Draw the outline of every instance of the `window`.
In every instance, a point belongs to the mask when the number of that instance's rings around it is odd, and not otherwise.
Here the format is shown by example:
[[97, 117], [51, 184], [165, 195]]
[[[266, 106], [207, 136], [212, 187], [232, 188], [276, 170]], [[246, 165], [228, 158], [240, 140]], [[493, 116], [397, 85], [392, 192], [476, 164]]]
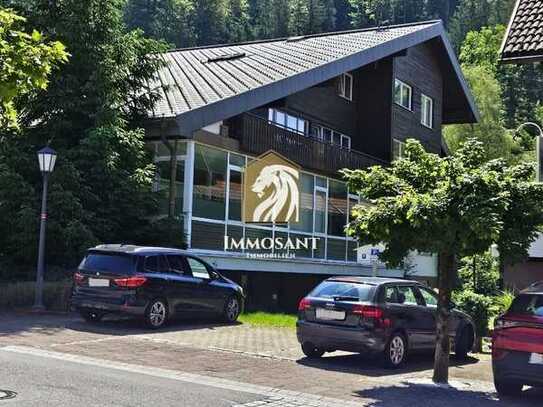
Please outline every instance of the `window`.
[[341, 236], [345, 236], [345, 231], [344, 229], [347, 222], [347, 188], [346, 184], [338, 181], [330, 180], [329, 183], [328, 212], [328, 235]]
[[313, 229], [313, 202], [314, 182], [314, 178], [311, 174], [300, 173], [300, 184], [301, 188], [300, 193], [300, 205], [299, 222], [294, 222], [289, 226], [294, 230], [312, 233]]
[[311, 136], [320, 140], [324, 142], [332, 144], [343, 148], [350, 149], [351, 147], [351, 139], [350, 137], [326, 127], [318, 125], [312, 125], [311, 130]]
[[[415, 293], [414, 292], [413, 287], [407, 286], [398, 286], [398, 302], [405, 305], [418, 305], [418, 304]], [[403, 299], [404, 301], [401, 300]]]
[[396, 303], [398, 302], [397, 297], [397, 292], [396, 287], [392, 286], [386, 286], [384, 292], [384, 302], [389, 303]]
[[194, 258], [188, 257], [187, 256], [187, 261], [191, 270], [192, 274], [193, 277], [197, 278], [206, 279], [210, 279], [210, 276], [207, 268], [205, 264], [204, 264], [200, 261]]
[[537, 294], [522, 294], [515, 298], [509, 310], [510, 313], [543, 317], [543, 295]]
[[352, 297], [352, 301], [369, 301], [372, 299], [374, 291], [374, 286], [364, 284], [330, 281], [325, 281], [315, 288], [314, 292], [311, 292], [310, 296], [315, 297], [331, 298], [338, 297]]
[[[168, 156], [167, 161], [161, 158], [160, 161], [155, 162], [156, 169], [155, 180], [153, 187], [154, 192], [159, 192], [159, 214], [164, 215], [168, 215], [169, 203], [170, 175], [170, 161]], [[176, 163], [176, 192], [175, 215], [180, 216], [183, 210], [184, 176], [185, 161], [178, 159]]]
[[83, 270], [102, 271], [117, 274], [130, 274], [134, 269], [134, 257], [123, 254], [111, 254], [89, 253], [85, 258], [80, 266]]
[[326, 195], [327, 195], [326, 191], [321, 190], [316, 188], [314, 197], [315, 201], [315, 206], [314, 229], [315, 233], [326, 233]]
[[437, 307], [437, 302], [438, 302], [436, 294], [427, 289], [420, 287], [419, 291], [420, 291], [423, 298], [427, 307]]
[[421, 124], [432, 129], [433, 125], [433, 99], [423, 94], [421, 96]]
[[168, 262], [170, 271], [175, 272], [173, 273], [183, 274], [185, 273], [185, 269], [184, 260], [182, 256], [174, 255], [167, 255], [166, 257]]
[[146, 256], [144, 263], [144, 270], [151, 273], [158, 272], [165, 272], [169, 270], [169, 266], [164, 256], [160, 255], [155, 255], [153, 256]]
[[242, 173], [238, 169], [234, 167], [229, 167], [229, 193], [228, 200], [229, 204], [228, 207], [228, 220], [241, 221], [241, 212], [242, 190]]
[[291, 131], [304, 135], [306, 134], [307, 122], [303, 119], [286, 113], [279, 110], [270, 108], [268, 111], [268, 120], [274, 124], [278, 126], [283, 127]]
[[403, 82], [395, 78], [394, 93], [394, 102], [399, 105], [407, 109], [412, 110], [412, 87]]
[[195, 150], [193, 208], [193, 216], [198, 217], [220, 220], [224, 220], [225, 216], [225, 206], [227, 159], [227, 154], [220, 150], [207, 147], [197, 144]]
[[345, 73], [340, 76], [339, 85], [339, 96], [340, 96], [350, 101], [352, 101], [353, 84], [353, 77], [350, 73]]
[[394, 161], [403, 158], [405, 153], [405, 143], [399, 140], [393, 138], [392, 143], [392, 161]]

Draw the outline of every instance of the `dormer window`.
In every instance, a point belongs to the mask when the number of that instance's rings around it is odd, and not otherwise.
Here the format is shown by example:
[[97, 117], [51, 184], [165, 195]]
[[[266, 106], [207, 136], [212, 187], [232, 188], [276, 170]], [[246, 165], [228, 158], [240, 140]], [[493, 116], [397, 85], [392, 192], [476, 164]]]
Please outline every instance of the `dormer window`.
[[350, 101], [352, 101], [353, 86], [353, 77], [350, 73], [345, 73], [340, 76], [339, 87], [339, 96], [344, 98]]

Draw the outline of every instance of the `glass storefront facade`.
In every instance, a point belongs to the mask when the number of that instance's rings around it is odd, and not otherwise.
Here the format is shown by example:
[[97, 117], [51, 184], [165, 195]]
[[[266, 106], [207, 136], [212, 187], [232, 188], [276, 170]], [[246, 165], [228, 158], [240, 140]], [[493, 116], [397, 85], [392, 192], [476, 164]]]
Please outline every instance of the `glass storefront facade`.
[[[301, 192], [300, 222], [284, 225], [262, 225], [246, 224], [241, 222], [243, 172], [247, 162], [253, 158], [195, 142], [188, 141], [183, 149], [184, 154], [178, 158], [177, 191], [180, 201], [178, 208], [183, 208], [183, 193], [192, 190], [192, 204], [189, 208], [185, 205], [185, 221], [190, 222], [190, 247], [195, 249], [224, 252], [224, 235], [236, 239], [243, 237], [249, 238], [280, 237], [291, 239], [313, 237], [318, 238], [316, 249], [299, 249], [291, 253], [286, 249], [277, 252], [283, 254], [294, 254], [296, 258], [303, 258], [343, 262], [356, 262], [356, 242], [346, 236], [344, 228], [348, 221], [350, 208], [359, 202], [358, 196], [349, 195], [346, 183], [307, 172], [301, 172], [300, 186]], [[169, 178], [164, 178], [163, 174], [169, 167], [169, 157], [157, 148], [156, 160], [162, 190], [168, 186]], [[185, 160], [194, 161], [192, 177], [185, 164]], [[227, 250], [233, 253], [239, 252], [244, 253], [242, 249]], [[188, 188], [184, 188], [187, 182], [193, 185]], [[258, 249], [250, 252], [259, 253]]]

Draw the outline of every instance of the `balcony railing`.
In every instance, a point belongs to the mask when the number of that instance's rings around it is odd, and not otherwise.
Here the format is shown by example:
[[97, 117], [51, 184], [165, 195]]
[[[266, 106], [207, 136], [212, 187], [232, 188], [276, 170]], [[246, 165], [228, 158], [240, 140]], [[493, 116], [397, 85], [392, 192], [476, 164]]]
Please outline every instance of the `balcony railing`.
[[244, 114], [234, 122], [231, 130], [232, 136], [238, 139], [242, 150], [256, 155], [261, 154], [269, 150], [273, 150], [295, 162], [304, 168], [332, 174], [343, 168], [355, 169], [364, 168], [374, 165], [387, 165], [387, 162], [367, 154], [333, 145], [277, 126], [270, 123], [266, 120], [251, 114]]

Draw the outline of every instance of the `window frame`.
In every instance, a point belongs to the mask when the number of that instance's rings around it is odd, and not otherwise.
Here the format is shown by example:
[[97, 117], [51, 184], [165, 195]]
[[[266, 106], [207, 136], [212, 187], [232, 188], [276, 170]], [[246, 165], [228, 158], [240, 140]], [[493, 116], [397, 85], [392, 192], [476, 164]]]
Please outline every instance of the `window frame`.
[[[394, 138], [392, 138], [392, 160], [390, 161], [395, 161], [403, 158], [405, 153], [404, 152], [406, 143], [404, 141]], [[399, 144], [398, 151], [398, 156], [396, 157], [394, 156], [395, 150], [395, 144]]]
[[[413, 89], [411, 85], [409, 85], [401, 80], [397, 78], [395, 78], [393, 93], [394, 93], [393, 97], [394, 103], [412, 112], [413, 110], [412, 106], [413, 106], [412, 100], [413, 98]], [[403, 105], [403, 93], [404, 89], [408, 89], [409, 91], [409, 106], [407, 106]], [[399, 84], [400, 88], [400, 92], [399, 103], [396, 99], [396, 85]]]
[[[209, 265], [202, 260], [192, 256], [185, 256], [185, 259], [188, 270], [193, 278], [197, 278], [203, 280], [212, 280], [213, 278], [213, 274], [210, 269]], [[193, 269], [190, 263], [191, 260], [195, 261], [203, 266], [207, 272], [208, 278], [203, 277], [195, 275], [194, 274]]]
[[[353, 81], [354, 83], [353, 75], [349, 73], [345, 72], [340, 77], [340, 88], [338, 94], [341, 97], [349, 101], [353, 101]], [[346, 78], [349, 78], [349, 82], [350, 84], [349, 88], [349, 92], [347, 95], [346, 88]]]
[[[268, 122], [276, 126], [298, 134], [306, 136], [308, 132], [308, 120], [296, 115], [292, 114], [280, 109], [274, 108], [268, 108]], [[289, 118], [296, 120], [296, 127], [294, 128], [288, 126]], [[285, 121], [280, 122], [277, 118], [278, 114], [282, 115]], [[300, 131], [300, 122], [303, 123], [303, 131]]]
[[[417, 288], [424, 303], [424, 306], [428, 308], [436, 308], [437, 310], [438, 300], [438, 295], [432, 290], [426, 287], [423, 287], [419, 286]], [[428, 295], [435, 299], [436, 303], [435, 305], [430, 304], [429, 305], [424, 296], [424, 292], [428, 293]]]
[[[433, 98], [423, 93], [421, 95], [421, 124], [426, 127], [430, 129], [433, 129], [434, 120], [433, 119]], [[430, 110], [428, 118], [429, 118], [430, 123], [426, 123], [426, 118], [427, 114], [426, 109], [426, 103], [424, 102], [428, 102], [429, 100], [429, 106]]]

